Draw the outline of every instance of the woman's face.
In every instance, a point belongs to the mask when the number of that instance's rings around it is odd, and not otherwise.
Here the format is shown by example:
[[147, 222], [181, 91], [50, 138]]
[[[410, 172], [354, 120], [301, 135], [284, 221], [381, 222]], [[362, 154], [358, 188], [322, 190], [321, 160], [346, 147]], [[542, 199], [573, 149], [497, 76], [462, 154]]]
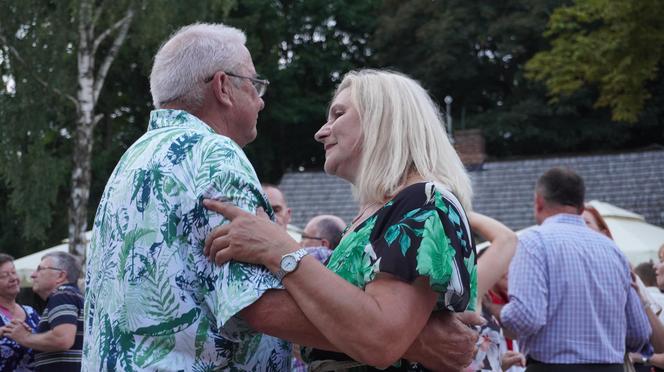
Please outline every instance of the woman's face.
[[587, 226], [596, 231], [608, 237], [610, 237], [608, 233], [605, 229], [600, 228], [599, 223], [599, 222], [595, 216], [590, 212], [586, 210], [585, 210], [582, 215], [583, 218]]
[[335, 175], [354, 183], [360, 162], [362, 142], [362, 133], [359, 115], [358, 111], [351, 102], [349, 89], [345, 89], [338, 93], [331, 105], [328, 115], [328, 120], [315, 135], [316, 140], [324, 145], [326, 161], [324, 167], [326, 174]]
[[20, 280], [16, 272], [13, 262], [6, 262], [0, 266], [0, 296], [12, 296], [15, 298], [18, 294], [20, 290]]

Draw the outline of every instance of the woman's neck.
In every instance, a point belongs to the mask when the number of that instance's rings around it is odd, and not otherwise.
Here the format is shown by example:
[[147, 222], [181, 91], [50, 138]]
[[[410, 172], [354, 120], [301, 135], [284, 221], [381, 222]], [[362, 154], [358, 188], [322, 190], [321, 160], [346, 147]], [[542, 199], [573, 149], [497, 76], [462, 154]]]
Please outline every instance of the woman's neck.
[[16, 304], [15, 297], [11, 297], [0, 295], [0, 306], [11, 311], [15, 306]]

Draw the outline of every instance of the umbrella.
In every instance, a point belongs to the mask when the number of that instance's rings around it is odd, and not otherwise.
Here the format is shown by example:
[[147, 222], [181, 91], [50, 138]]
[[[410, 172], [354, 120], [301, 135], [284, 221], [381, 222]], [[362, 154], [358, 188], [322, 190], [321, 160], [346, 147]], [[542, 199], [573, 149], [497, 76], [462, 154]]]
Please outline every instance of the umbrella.
[[657, 260], [657, 253], [659, 249], [664, 243], [664, 228], [659, 227], [645, 222], [645, 218], [640, 215], [604, 202], [594, 200], [589, 202], [600, 214], [604, 219], [610, 230], [614, 240], [619, 247], [625, 254], [631, 263], [634, 265], [651, 260]]

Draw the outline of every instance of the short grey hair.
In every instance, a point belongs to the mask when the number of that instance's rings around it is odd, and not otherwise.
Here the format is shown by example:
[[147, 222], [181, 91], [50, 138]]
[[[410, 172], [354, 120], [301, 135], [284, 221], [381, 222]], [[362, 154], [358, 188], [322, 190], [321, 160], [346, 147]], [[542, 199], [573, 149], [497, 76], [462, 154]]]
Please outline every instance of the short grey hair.
[[340, 242], [345, 227], [340, 218], [336, 219], [332, 217], [322, 217], [317, 223], [317, 228], [319, 237], [326, 239], [330, 244], [329, 249], [333, 250], [337, 247]]
[[80, 276], [81, 272], [81, 267], [77, 258], [70, 253], [57, 251], [45, 254], [42, 258], [42, 260], [49, 257], [53, 259], [55, 267], [62, 270], [67, 274], [67, 278], [68, 282], [72, 283], [76, 283]]
[[155, 57], [150, 77], [150, 88], [154, 105], [158, 110], [164, 104], [173, 103], [190, 110], [199, 109], [203, 102], [203, 96], [204, 80], [213, 75], [218, 71], [226, 71], [233, 70], [241, 61], [240, 49], [246, 42], [246, 36], [241, 30], [221, 24], [213, 24], [197, 23], [182, 28], [175, 32], [160, 48]]

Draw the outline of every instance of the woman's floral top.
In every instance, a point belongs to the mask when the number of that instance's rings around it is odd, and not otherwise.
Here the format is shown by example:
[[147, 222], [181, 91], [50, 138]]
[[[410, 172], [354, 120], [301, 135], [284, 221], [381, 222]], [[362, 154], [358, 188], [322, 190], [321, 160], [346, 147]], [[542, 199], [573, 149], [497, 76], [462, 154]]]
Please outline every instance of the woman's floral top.
[[[329, 260], [328, 268], [355, 286], [363, 288], [376, 278], [377, 272], [388, 273], [408, 283], [413, 282], [418, 276], [427, 276], [433, 290], [439, 293], [434, 311], [444, 310], [458, 312], [473, 310], [476, 299], [476, 261], [474, 244], [465, 212], [455, 196], [445, 188], [432, 182], [415, 184], [405, 188], [373, 215], [356, 227], [353, 231], [347, 232]], [[313, 361], [324, 359], [345, 359], [339, 354], [315, 350], [304, 350], [303, 354]], [[401, 363], [391, 370], [418, 370], [418, 367]], [[371, 370], [366, 367], [357, 370]]]
[[[33, 353], [32, 349], [26, 348], [20, 345], [10, 338], [6, 337], [0, 337], [0, 372], [6, 372], [15, 371], [19, 372], [32, 371], [31, 365], [33, 361]], [[26, 315], [25, 322], [34, 332], [39, 322], [39, 316], [35, 310], [29, 306], [21, 305]], [[0, 313], [0, 327], [9, 323], [12, 321], [4, 314]]]

